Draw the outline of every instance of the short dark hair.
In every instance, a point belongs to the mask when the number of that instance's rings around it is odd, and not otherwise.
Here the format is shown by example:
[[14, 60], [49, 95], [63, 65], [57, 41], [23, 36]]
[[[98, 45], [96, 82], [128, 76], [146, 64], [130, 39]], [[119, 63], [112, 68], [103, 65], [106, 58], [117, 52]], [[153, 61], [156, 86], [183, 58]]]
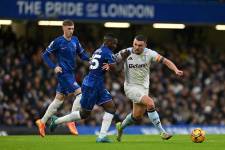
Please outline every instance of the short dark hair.
[[140, 34], [136, 36], [135, 37], [136, 40], [141, 41], [147, 42], [147, 40], [145, 36]]
[[106, 39], [107, 40], [111, 40], [116, 39], [114, 35], [112, 33], [109, 33], [105, 34], [103, 38], [105, 42]]
[[67, 19], [63, 21], [62, 25], [65, 26], [73, 26], [74, 24], [72, 20]]

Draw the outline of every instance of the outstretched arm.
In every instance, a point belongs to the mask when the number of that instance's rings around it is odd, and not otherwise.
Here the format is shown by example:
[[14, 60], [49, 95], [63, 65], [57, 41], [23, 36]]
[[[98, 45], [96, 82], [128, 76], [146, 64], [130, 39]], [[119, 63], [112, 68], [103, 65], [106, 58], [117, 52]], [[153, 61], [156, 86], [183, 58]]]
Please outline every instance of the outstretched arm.
[[161, 56], [159, 57], [162, 57], [158, 59], [160, 59], [160, 63], [161, 62], [167, 66], [170, 70], [174, 71], [176, 75], [181, 76], [183, 75], [183, 71], [179, 70], [174, 63], [170, 60]]
[[123, 61], [124, 61], [130, 56], [131, 52], [127, 49], [124, 49], [120, 51], [114, 55], [114, 57], [116, 63], [112, 63], [113, 64], [106, 63], [105, 62], [102, 68], [102, 69], [107, 71], [111, 69], [109, 68], [113, 68], [116, 67], [117, 64], [115, 64], [120, 62]]
[[127, 49], [124, 49], [115, 54], [115, 58], [117, 63], [125, 60], [130, 56], [131, 52]]

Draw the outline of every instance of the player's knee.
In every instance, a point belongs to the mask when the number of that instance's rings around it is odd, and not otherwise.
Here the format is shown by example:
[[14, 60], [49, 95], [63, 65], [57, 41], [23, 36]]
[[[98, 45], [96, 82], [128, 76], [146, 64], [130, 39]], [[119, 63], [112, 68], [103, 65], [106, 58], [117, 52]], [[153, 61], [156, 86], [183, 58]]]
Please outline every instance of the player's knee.
[[156, 110], [155, 107], [149, 107], [151, 108], [147, 108], [147, 112], [154, 112]]
[[55, 97], [55, 99], [57, 99], [61, 101], [64, 101], [65, 97], [65, 95], [60, 93], [57, 93]]
[[149, 111], [150, 110], [154, 110], [155, 108], [154, 102], [151, 102], [147, 103], [147, 110]]
[[114, 108], [108, 108], [104, 110], [109, 113], [114, 115], [116, 111], [116, 109]]
[[80, 115], [81, 119], [85, 119], [89, 117], [91, 113], [91, 111], [83, 110], [83, 108], [80, 112]]
[[114, 101], [109, 101], [111, 102], [108, 102], [102, 105], [105, 111], [111, 114], [115, 114], [116, 110], [115, 105], [113, 102]]

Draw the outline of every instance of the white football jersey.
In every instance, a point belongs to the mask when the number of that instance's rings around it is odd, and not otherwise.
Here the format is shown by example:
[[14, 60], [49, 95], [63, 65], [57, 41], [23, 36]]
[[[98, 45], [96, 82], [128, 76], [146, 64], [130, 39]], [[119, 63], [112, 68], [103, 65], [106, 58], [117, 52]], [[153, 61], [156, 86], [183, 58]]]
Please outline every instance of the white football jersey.
[[160, 56], [157, 52], [147, 48], [145, 48], [142, 54], [138, 55], [132, 52], [132, 48], [133, 47], [127, 48], [131, 53], [129, 57], [128, 56], [124, 63], [125, 81], [126, 86], [131, 86], [135, 84], [141, 85], [145, 87], [145, 88], [149, 88], [150, 67], [151, 63], [151, 62], [158, 61]]

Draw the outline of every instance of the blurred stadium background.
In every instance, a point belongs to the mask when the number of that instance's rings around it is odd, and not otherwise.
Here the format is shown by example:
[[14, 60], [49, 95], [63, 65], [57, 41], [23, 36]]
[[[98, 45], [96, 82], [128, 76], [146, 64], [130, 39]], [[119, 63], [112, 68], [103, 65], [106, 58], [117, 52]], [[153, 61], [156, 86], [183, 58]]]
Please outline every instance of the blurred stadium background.
[[[9, 0], [1, 0], [0, 5], [0, 122], [0, 135], [31, 134], [36, 134], [38, 133], [34, 124], [34, 120], [42, 116], [47, 107], [54, 97], [57, 82], [53, 72], [42, 61], [41, 54], [48, 44], [57, 36], [62, 34], [60, 23], [48, 21], [61, 21], [68, 18], [75, 22], [75, 32], [83, 46], [90, 54], [101, 44], [104, 32], [112, 32], [119, 38], [119, 46], [117, 50], [130, 46], [135, 35], [140, 33], [148, 36], [148, 46], [174, 61], [178, 66], [184, 70], [185, 74], [185, 78], [177, 78], [167, 69], [161, 65], [157, 64], [152, 66], [151, 71], [151, 76], [150, 95], [155, 99], [162, 123], [166, 126], [167, 130], [176, 133], [189, 133], [192, 128], [197, 126], [202, 127], [209, 133], [225, 133], [225, 16], [225, 0], [219, 0], [101, 0]], [[120, 64], [114, 73], [107, 74], [106, 79], [107, 88], [110, 90], [117, 105], [117, 111], [122, 119], [131, 111], [131, 102], [124, 96], [123, 87], [123, 82], [124, 78], [122, 68], [122, 64]], [[78, 122], [78, 129], [81, 134], [95, 134], [99, 129], [103, 113], [101, 107], [95, 107], [91, 117], [85, 121]], [[157, 134], [147, 117], [139, 124], [142, 126], [134, 126], [127, 129], [125, 133], [140, 134]], [[87, 72], [88, 66], [83, 63], [78, 59], [76, 80], [81, 84], [83, 77]], [[63, 115], [69, 113], [71, 108], [72, 99], [67, 99], [57, 115]], [[68, 134], [67, 128], [61, 127], [57, 133], [64, 134]], [[176, 23], [171, 26], [167, 25], [163, 27], [155, 23]], [[110, 133], [115, 132], [113, 123]], [[111, 24], [116, 22], [121, 24]]]

